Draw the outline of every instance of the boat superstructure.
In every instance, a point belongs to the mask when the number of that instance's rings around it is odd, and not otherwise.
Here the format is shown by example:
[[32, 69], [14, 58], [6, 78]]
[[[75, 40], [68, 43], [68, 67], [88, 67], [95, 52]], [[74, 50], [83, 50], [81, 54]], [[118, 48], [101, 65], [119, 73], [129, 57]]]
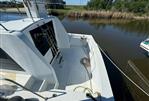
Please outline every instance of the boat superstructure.
[[90, 100], [109, 101], [114, 101], [114, 98], [106, 69], [100, 50], [99, 51], [98, 46], [91, 35], [78, 34], [72, 33], [67, 33], [64, 28], [60, 21], [56, 17], [43, 15], [40, 8], [44, 9], [44, 2], [41, 0], [25, 0], [24, 4], [26, 8], [29, 18], [11, 21], [2, 23], [0, 27], [0, 66], [1, 70], [0, 74], [1, 78], [0, 83], [0, 93], [1, 99], [4, 95], [8, 99], [14, 98], [18, 99], [18, 96], [24, 99], [30, 99], [30, 101], [40, 101], [44, 100], [51, 101], [78, 101], [82, 100], [86, 101]]
[[140, 47], [148, 52], [148, 56], [149, 54], [149, 38], [147, 38], [147, 39], [142, 42], [141, 41]]

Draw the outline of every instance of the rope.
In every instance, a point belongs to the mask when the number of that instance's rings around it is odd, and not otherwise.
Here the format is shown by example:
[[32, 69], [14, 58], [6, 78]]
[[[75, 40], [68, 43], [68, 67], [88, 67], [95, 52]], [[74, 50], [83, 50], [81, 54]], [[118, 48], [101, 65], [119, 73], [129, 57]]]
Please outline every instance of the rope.
[[78, 86], [74, 88], [73, 91], [75, 91], [79, 88], [83, 88], [84, 89], [83, 92], [85, 93], [86, 91], [90, 92], [88, 93], [92, 95], [92, 96], [96, 94], [96, 97], [101, 97], [101, 94], [98, 92], [93, 92], [93, 90], [87, 87], [82, 86]]
[[136, 72], [138, 76], [142, 79], [145, 84], [149, 87], [149, 82], [147, 78], [142, 74], [140, 70], [138, 70], [134, 63], [132, 63], [129, 59], [128, 63], [132, 68], [135, 72], [135, 74]]
[[84, 64], [84, 67], [87, 73], [90, 83], [90, 87], [93, 92], [92, 82], [90, 76], [90, 74], [87, 68], [87, 66], [86, 68]]
[[98, 45], [99, 48], [102, 52], [107, 58], [119, 71], [132, 83], [139, 89], [146, 95], [149, 96], [149, 94], [144, 90], [142, 89], [144, 88], [142, 88], [137, 84], [130, 78], [128, 77], [130, 76], [128, 76], [116, 65], [108, 55], [104, 52], [102, 48]]

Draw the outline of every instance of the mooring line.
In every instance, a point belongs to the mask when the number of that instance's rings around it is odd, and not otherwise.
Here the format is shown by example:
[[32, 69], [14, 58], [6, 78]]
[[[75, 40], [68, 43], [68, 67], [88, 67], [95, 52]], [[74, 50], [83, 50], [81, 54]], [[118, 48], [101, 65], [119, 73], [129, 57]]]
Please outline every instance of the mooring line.
[[107, 58], [119, 71], [132, 83], [145, 94], [148, 96], [149, 96], [149, 94], [142, 88], [137, 84], [128, 76], [119, 68], [109, 56], [104, 52], [102, 48], [98, 45], [99, 48], [102, 52]]
[[130, 66], [135, 72], [135, 74], [136, 72], [138, 76], [142, 79], [145, 84], [149, 87], [149, 81], [148, 80], [142, 73], [136, 66], [133, 62], [132, 64], [132, 61], [129, 60], [128, 63]]

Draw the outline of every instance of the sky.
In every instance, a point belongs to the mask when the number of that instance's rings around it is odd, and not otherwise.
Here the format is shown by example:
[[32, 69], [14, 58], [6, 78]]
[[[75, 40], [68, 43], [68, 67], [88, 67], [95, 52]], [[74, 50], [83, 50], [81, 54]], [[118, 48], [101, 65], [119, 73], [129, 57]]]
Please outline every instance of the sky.
[[89, 0], [63, 0], [66, 1], [66, 5], [86, 5]]
[[[66, 5], [86, 5], [88, 3], [86, 2], [90, 0], [63, 0], [66, 1]], [[0, 0], [1, 1], [11, 1], [9, 0]], [[15, 0], [18, 1], [23, 1], [21, 0]]]

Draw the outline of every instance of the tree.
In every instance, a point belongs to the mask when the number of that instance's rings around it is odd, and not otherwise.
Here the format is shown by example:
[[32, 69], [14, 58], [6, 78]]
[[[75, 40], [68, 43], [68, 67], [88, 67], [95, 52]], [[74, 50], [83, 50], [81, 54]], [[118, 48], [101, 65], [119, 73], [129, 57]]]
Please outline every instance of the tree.
[[89, 9], [96, 10], [102, 10], [100, 9], [109, 10], [113, 10], [113, 9], [118, 11], [127, 12], [142, 13], [149, 13], [149, 0], [90, 0], [87, 5], [88, 10]]
[[103, 9], [110, 9], [112, 4], [112, 1], [114, 0], [90, 0], [87, 5], [87, 7], [94, 10]]

